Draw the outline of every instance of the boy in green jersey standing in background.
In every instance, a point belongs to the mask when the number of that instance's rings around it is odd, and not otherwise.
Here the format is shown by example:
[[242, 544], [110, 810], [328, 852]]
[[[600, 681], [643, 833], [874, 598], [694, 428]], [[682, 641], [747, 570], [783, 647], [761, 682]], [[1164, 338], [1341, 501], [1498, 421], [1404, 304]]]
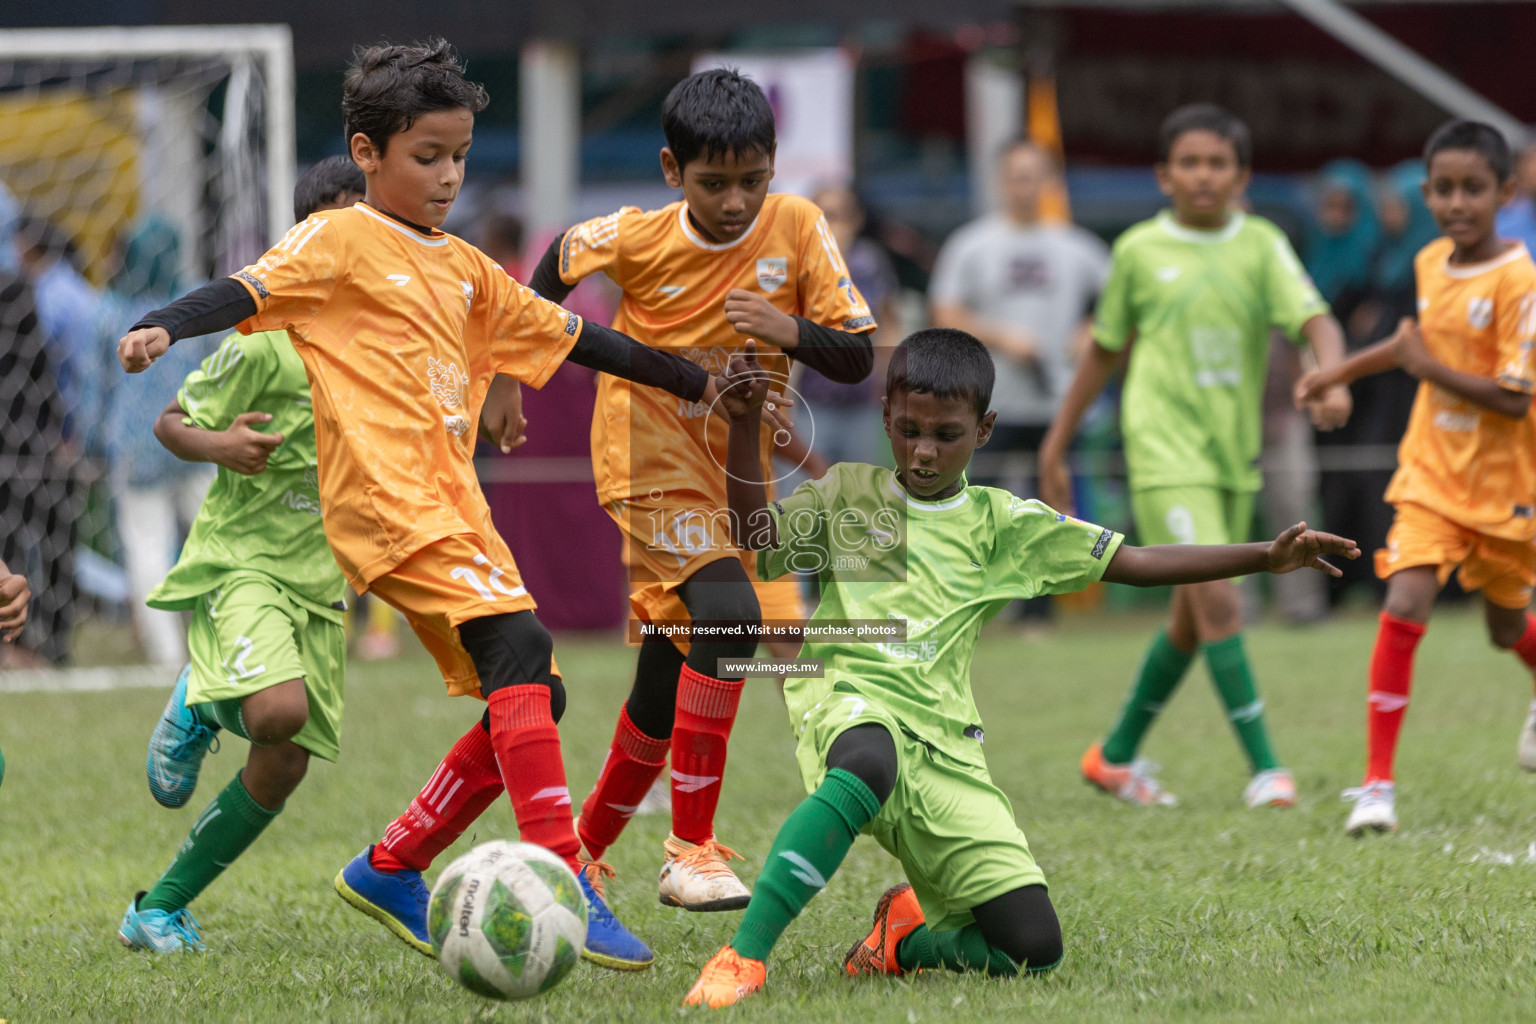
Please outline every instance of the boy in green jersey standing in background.
[[796, 570], [817, 572], [823, 597], [806, 630], [837, 620], [873, 620], [905, 627], [905, 635], [877, 642], [807, 639], [799, 658], [822, 660], [821, 677], [789, 679], [784, 689], [802, 778], [809, 794], [779, 829], [735, 936], [707, 963], [685, 1003], [726, 1006], [762, 988], [768, 955], [781, 934], [841, 865], [858, 833], [867, 833], [900, 861], [907, 880], [880, 897], [870, 934], [852, 945], [843, 965], [849, 975], [896, 974], [939, 967], [1007, 976], [1050, 969], [1063, 955], [1062, 934], [1046, 886], [1006, 797], [990, 778], [982, 748], [985, 730], [970, 685], [970, 664], [981, 627], [1012, 600], [1077, 591], [1100, 579], [1142, 586], [1193, 583], [1255, 572], [1286, 572], [1309, 566], [1338, 574], [1320, 555], [1359, 556], [1353, 542], [1293, 525], [1271, 544], [1131, 547], [1117, 534], [996, 488], [967, 486], [963, 471], [993, 429], [993, 363], [984, 345], [964, 331], [942, 328], [919, 331], [896, 348], [887, 373], [884, 419], [897, 470], [845, 462], [780, 501], [767, 502], [756, 447], [767, 378], [752, 354], [732, 360], [730, 384], [719, 399], [732, 421], [725, 469], [736, 543], [758, 553], [758, 574], [768, 580]]
[[[188, 640], [192, 661], [182, 672], [150, 741], [146, 767], [151, 793], [164, 807], [182, 807], [192, 797], [203, 757], [222, 728], [251, 742], [247, 765], [198, 818], [169, 868], [148, 892], [138, 893], [125, 912], [118, 939], [131, 948], [167, 952], [204, 948], [187, 905], [256, 839], [304, 777], [311, 754], [333, 762], [338, 755], [343, 700], [345, 583], [327, 544], [320, 515], [313, 416], [306, 372], [285, 331], [230, 336], [185, 382], [176, 399], [155, 422], [156, 437], [180, 459], [215, 462], [220, 469], [199, 511], [177, 564], [147, 599], [156, 608], [193, 611]], [[348, 157], [331, 157], [312, 167], [295, 186], [295, 211], [300, 222], [316, 211], [350, 206], [364, 196], [364, 175]]]
[[[1070, 510], [1071, 486], [1065, 460], [1076, 426], [1129, 350], [1120, 417], [1135, 524], [1143, 544], [1224, 544], [1248, 538], [1255, 494], [1260, 487], [1261, 409], [1271, 330], [1278, 329], [1295, 343], [1308, 343], [1320, 368], [1340, 363], [1344, 348], [1341, 328], [1308, 278], [1284, 235], [1273, 223], [1236, 208], [1250, 178], [1251, 141], [1244, 123], [1217, 107], [1201, 104], [1179, 108], [1161, 125], [1156, 179], [1172, 208], [1127, 230], [1114, 245], [1110, 275], [1099, 302], [1091, 345], [1040, 449], [1041, 492], [1047, 504]], [[1080, 765], [1086, 780], [1126, 801], [1147, 805], [1175, 803], [1136, 754], [1140, 741], [1196, 656], [1202, 652], [1252, 770], [1243, 798], [1249, 807], [1293, 805], [1296, 783], [1271, 750], [1258, 691], [1242, 644], [1239, 590], [1227, 580], [1176, 587], [1169, 623], [1148, 649], [1120, 717], [1104, 741], [1089, 748]], [[1314, 424], [1325, 431], [1342, 425], [1351, 409], [1348, 389], [1335, 386], [1308, 406]]]

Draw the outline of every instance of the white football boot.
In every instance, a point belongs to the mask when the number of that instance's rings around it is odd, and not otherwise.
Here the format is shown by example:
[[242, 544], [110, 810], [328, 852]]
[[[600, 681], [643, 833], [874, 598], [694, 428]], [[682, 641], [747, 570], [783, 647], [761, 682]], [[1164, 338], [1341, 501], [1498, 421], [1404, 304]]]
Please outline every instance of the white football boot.
[[725, 911], [744, 909], [748, 904], [752, 894], [725, 863], [731, 858], [740, 858], [738, 854], [712, 839], [696, 846], [669, 834], [664, 843], [666, 859], [659, 875], [659, 899], [662, 904], [692, 911]]
[[1275, 768], [1256, 773], [1244, 789], [1243, 798], [1247, 808], [1254, 809], [1265, 807], [1291, 807], [1295, 805], [1297, 797], [1296, 785], [1292, 773], [1285, 768]]
[[1342, 795], [1343, 799], [1354, 801], [1355, 805], [1346, 821], [1346, 833], [1357, 837], [1368, 830], [1379, 832], [1391, 832], [1397, 829], [1398, 821], [1395, 811], [1395, 784], [1390, 781], [1375, 781], [1358, 788], [1346, 789]]
[[1525, 770], [1536, 772], [1536, 702], [1532, 703], [1531, 709], [1520, 735], [1517, 750], [1517, 760], [1520, 767]]

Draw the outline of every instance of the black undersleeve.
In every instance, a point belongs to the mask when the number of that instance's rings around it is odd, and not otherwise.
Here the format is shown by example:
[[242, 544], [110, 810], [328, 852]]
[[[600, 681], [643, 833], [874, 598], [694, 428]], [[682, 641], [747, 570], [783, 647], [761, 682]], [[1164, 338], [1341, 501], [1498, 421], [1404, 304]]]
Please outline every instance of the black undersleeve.
[[167, 306], [141, 317], [130, 330], [146, 327], [160, 327], [166, 330], [173, 343], [185, 338], [230, 330], [257, 313], [256, 301], [246, 287], [232, 277], [226, 277], [203, 285]]
[[671, 352], [652, 348], [642, 344], [622, 333], [585, 320], [578, 340], [566, 357], [570, 362], [644, 385], [659, 388], [691, 402], [697, 401], [702, 397], [709, 380], [709, 374], [703, 367]]
[[563, 302], [576, 287], [566, 283], [560, 277], [559, 266], [564, 238], [563, 234], [554, 239], [541, 258], [527, 284], [541, 297], [557, 303]]
[[792, 358], [803, 363], [833, 381], [846, 384], [858, 383], [868, 377], [873, 367], [872, 341], [868, 333], [854, 333], [826, 327], [802, 317], [796, 316], [799, 338], [797, 346], [790, 354]]

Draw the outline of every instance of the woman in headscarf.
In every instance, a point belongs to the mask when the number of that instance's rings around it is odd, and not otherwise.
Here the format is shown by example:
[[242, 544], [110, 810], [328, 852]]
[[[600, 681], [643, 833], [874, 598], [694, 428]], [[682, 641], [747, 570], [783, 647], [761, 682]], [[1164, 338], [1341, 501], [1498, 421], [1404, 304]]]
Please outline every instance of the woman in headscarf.
[[[162, 358], [172, 364], [129, 387], [113, 387], [107, 399], [106, 443], [118, 531], [127, 571], [130, 612], [145, 655], [152, 664], [179, 665], [186, 660], [184, 628], [178, 614], [147, 608], [143, 599], [169, 570], [212, 477], [213, 467], [184, 462], [172, 455], [153, 437], [152, 423], [175, 396], [183, 379], [214, 349], [217, 338], [197, 338], [176, 345]], [[151, 214], [133, 226], [122, 242], [120, 267], [110, 280], [101, 304], [100, 333], [102, 350], [113, 354], [122, 325], [170, 302], [194, 284], [183, 279], [180, 240], [176, 227], [163, 216]]]
[[1311, 277], [1341, 323], [1348, 325], [1356, 308], [1367, 297], [1371, 284], [1373, 258], [1380, 242], [1380, 232], [1375, 203], [1375, 186], [1371, 171], [1358, 161], [1343, 159], [1327, 163], [1318, 176], [1316, 205], [1307, 236], [1305, 264]]

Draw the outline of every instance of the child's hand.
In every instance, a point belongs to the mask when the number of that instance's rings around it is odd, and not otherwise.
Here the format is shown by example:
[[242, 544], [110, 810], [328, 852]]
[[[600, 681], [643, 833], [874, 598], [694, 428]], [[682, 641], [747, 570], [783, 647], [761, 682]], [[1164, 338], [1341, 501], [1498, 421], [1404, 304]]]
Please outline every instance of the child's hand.
[[1434, 361], [1425, 344], [1422, 333], [1416, 321], [1406, 318], [1401, 321], [1398, 329], [1393, 338], [1393, 350], [1398, 366], [1417, 379], [1422, 379], [1429, 364]]
[[744, 422], [764, 407], [772, 378], [756, 360], [754, 342], [749, 338], [744, 354], [733, 356], [725, 373], [713, 379], [718, 397], [716, 405], [731, 423]]
[[1268, 571], [1277, 574], [1287, 573], [1303, 567], [1315, 568], [1339, 578], [1341, 571], [1320, 556], [1326, 554], [1338, 555], [1351, 560], [1359, 557], [1360, 551], [1355, 541], [1327, 533], [1309, 530], [1304, 521], [1285, 530], [1270, 546], [1268, 554]]
[[271, 422], [272, 415], [260, 412], [248, 412], [239, 415], [221, 435], [221, 440], [215, 461], [219, 465], [244, 475], [255, 475], [265, 471], [271, 452], [283, 443], [285, 437], [279, 433], [262, 433], [251, 428], [251, 424]]
[[31, 594], [26, 578], [18, 574], [6, 574], [0, 566], [0, 638], [8, 643], [13, 642], [19, 637], [26, 622]]
[[724, 305], [724, 314], [736, 333], [753, 337], [776, 345], [781, 348], [792, 349], [799, 343], [799, 328], [793, 317], [779, 311], [763, 296], [741, 289], [733, 289], [728, 293]]
[[1074, 511], [1073, 490], [1071, 476], [1064, 455], [1053, 446], [1042, 445], [1038, 453], [1037, 475], [1041, 499], [1050, 507], [1058, 512], [1071, 515]]
[[131, 331], [120, 340], [117, 352], [120, 363], [128, 373], [139, 373], [146, 369], [157, 359], [167, 352], [171, 344], [170, 336], [165, 329], [158, 327], [150, 327]]
[[1352, 411], [1352, 396], [1347, 386], [1334, 384], [1319, 389], [1319, 394], [1305, 402], [1305, 408], [1314, 427], [1322, 431], [1331, 431], [1343, 426], [1347, 422]]
[[503, 453], [509, 453], [526, 442], [527, 438], [525, 432], [527, 422], [521, 413], [521, 391], [519, 382], [514, 378], [499, 374], [492, 379], [481, 413], [479, 434], [482, 439], [497, 446]]
[[1314, 370], [1305, 373], [1298, 379], [1293, 390], [1293, 398], [1295, 406], [1298, 410], [1308, 409], [1312, 404], [1320, 400], [1330, 387], [1322, 371]]

